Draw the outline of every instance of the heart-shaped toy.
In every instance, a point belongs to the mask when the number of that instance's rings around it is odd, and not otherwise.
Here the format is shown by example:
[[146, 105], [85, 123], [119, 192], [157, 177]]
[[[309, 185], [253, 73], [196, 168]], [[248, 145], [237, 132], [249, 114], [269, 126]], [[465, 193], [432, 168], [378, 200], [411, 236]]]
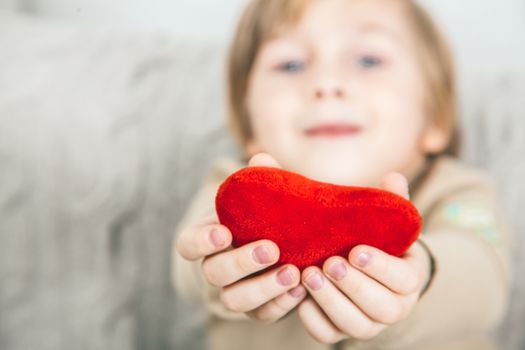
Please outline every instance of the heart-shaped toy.
[[216, 209], [220, 223], [229, 228], [233, 237], [232, 246], [238, 247], [257, 240], [267, 239], [276, 243], [280, 250], [280, 257], [277, 265], [292, 264], [301, 269], [314, 265], [321, 267], [326, 258], [337, 255], [347, 258], [349, 251], [356, 245], [364, 244], [376, 247], [392, 255], [401, 256], [418, 237], [422, 223], [419, 213], [409, 200], [390, 192], [374, 188], [345, 186], [330, 184], [309, 179], [301, 175], [281, 169], [268, 167], [248, 167], [231, 174], [219, 187], [216, 197]]

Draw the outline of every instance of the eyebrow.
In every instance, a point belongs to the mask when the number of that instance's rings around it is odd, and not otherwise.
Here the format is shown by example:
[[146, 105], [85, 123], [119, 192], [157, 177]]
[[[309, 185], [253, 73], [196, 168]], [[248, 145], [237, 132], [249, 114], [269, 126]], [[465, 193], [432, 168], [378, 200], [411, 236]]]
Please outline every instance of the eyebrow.
[[399, 35], [388, 28], [382, 25], [375, 23], [370, 22], [362, 25], [358, 28], [358, 33], [366, 33], [364, 34], [373, 33], [377, 33], [385, 35], [389, 37], [393, 40], [403, 45], [403, 41]]

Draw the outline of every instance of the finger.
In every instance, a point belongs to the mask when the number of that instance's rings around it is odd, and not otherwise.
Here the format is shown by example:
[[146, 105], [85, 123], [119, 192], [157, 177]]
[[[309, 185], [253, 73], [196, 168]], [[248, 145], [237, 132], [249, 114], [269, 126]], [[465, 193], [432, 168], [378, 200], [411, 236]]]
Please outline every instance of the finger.
[[279, 257], [279, 249], [277, 245], [271, 241], [267, 240], [259, 240], [261, 241], [252, 242], [241, 247], [227, 251], [205, 258], [202, 265], [203, 273], [209, 283], [218, 287], [224, 287], [258, 271], [262, 270], [272, 265], [278, 261]]
[[408, 200], [409, 198], [408, 182], [405, 176], [399, 173], [395, 172], [391, 172], [384, 177], [382, 181], [381, 188], [385, 190], [396, 194]]
[[253, 156], [249, 161], [248, 165], [249, 167], [262, 166], [281, 168], [280, 164], [270, 155], [267, 153], [258, 153]]
[[235, 312], [248, 312], [266, 303], [291, 289], [299, 284], [300, 280], [300, 272], [297, 267], [291, 265], [287, 265], [278, 269], [274, 269], [261, 275], [238, 282], [226, 287], [221, 290], [221, 300], [228, 309]]
[[392, 291], [399, 294], [406, 295], [416, 292], [419, 284], [418, 277], [418, 272], [415, 266], [415, 260], [410, 250], [401, 258], [390, 255], [376, 248], [365, 245], [355, 246], [350, 252], [348, 259], [353, 266], [385, 286]]
[[398, 322], [406, 317], [408, 309], [404, 298], [394, 293], [378, 282], [350, 265], [347, 260], [340, 257], [331, 257], [324, 263], [323, 270], [325, 275], [329, 277], [332, 283], [352, 301], [358, 308], [370, 318], [378, 323], [391, 324]]
[[218, 217], [216, 212], [214, 213], [209, 215], [203, 218], [201, 221], [197, 222], [196, 226], [202, 226], [219, 223]]
[[305, 297], [307, 293], [305, 288], [301, 285], [298, 285], [291, 289], [248, 313], [249, 316], [261, 322], [269, 324], [274, 322], [282, 318], [298, 305]]
[[311, 296], [334, 324], [334, 325], [344, 333], [354, 338], [361, 339], [369, 339], [381, 331], [384, 326], [375, 322], [368, 317], [350, 300], [329, 281], [331, 280], [326, 279], [320, 269], [316, 267], [309, 267], [303, 271], [302, 277], [302, 281]]
[[299, 305], [298, 314], [301, 321], [307, 332], [317, 341], [325, 344], [334, 344], [348, 337], [336, 327], [327, 317], [320, 308], [315, 301], [310, 298], [307, 298]]
[[225, 226], [218, 223], [211, 218], [207, 218], [204, 222], [191, 227], [181, 232], [176, 242], [176, 246], [177, 250], [182, 257], [188, 260], [196, 260], [201, 258], [221, 251], [229, 247], [232, 241], [232, 236], [230, 230]]

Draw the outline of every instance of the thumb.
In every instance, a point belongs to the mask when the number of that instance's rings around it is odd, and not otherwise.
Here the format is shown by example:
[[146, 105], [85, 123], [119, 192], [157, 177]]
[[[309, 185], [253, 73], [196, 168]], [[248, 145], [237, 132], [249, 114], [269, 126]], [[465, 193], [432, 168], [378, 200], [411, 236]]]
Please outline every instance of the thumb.
[[405, 176], [399, 173], [395, 172], [391, 172], [386, 175], [383, 179], [381, 186], [382, 189], [396, 194], [408, 200], [409, 199], [408, 182]]
[[280, 169], [282, 168], [280, 164], [270, 155], [267, 153], [257, 153], [249, 160], [248, 165], [250, 167], [261, 166], [278, 168]]

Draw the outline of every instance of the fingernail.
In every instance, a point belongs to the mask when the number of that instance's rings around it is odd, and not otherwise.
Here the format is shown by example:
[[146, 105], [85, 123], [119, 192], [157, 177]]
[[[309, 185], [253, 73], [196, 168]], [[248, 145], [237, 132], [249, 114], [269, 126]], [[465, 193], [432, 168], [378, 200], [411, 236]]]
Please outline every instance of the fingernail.
[[322, 287], [324, 282], [322, 276], [317, 272], [313, 272], [306, 276], [305, 281], [308, 286], [313, 290], [318, 290]]
[[306, 290], [300, 285], [296, 287], [288, 291], [289, 292], [287, 293], [296, 298], [301, 298], [305, 296], [306, 294]]
[[225, 244], [226, 240], [224, 236], [217, 228], [213, 228], [210, 233], [210, 239], [213, 244], [217, 247], [221, 247]]
[[363, 268], [367, 266], [369, 263], [371, 259], [371, 254], [368, 252], [362, 252], [364, 253], [360, 253], [354, 260], [354, 263], [359, 267]]
[[272, 262], [273, 260], [268, 249], [264, 246], [258, 246], [258, 247], [254, 249], [252, 254], [255, 261], [259, 264], [268, 264]]
[[328, 274], [336, 280], [338, 281], [345, 277], [347, 273], [347, 271], [345, 265], [341, 262], [338, 261], [333, 263], [328, 267]]
[[277, 274], [277, 279], [279, 283], [283, 286], [288, 286], [294, 283], [294, 278], [293, 274], [288, 267], [280, 270]]

